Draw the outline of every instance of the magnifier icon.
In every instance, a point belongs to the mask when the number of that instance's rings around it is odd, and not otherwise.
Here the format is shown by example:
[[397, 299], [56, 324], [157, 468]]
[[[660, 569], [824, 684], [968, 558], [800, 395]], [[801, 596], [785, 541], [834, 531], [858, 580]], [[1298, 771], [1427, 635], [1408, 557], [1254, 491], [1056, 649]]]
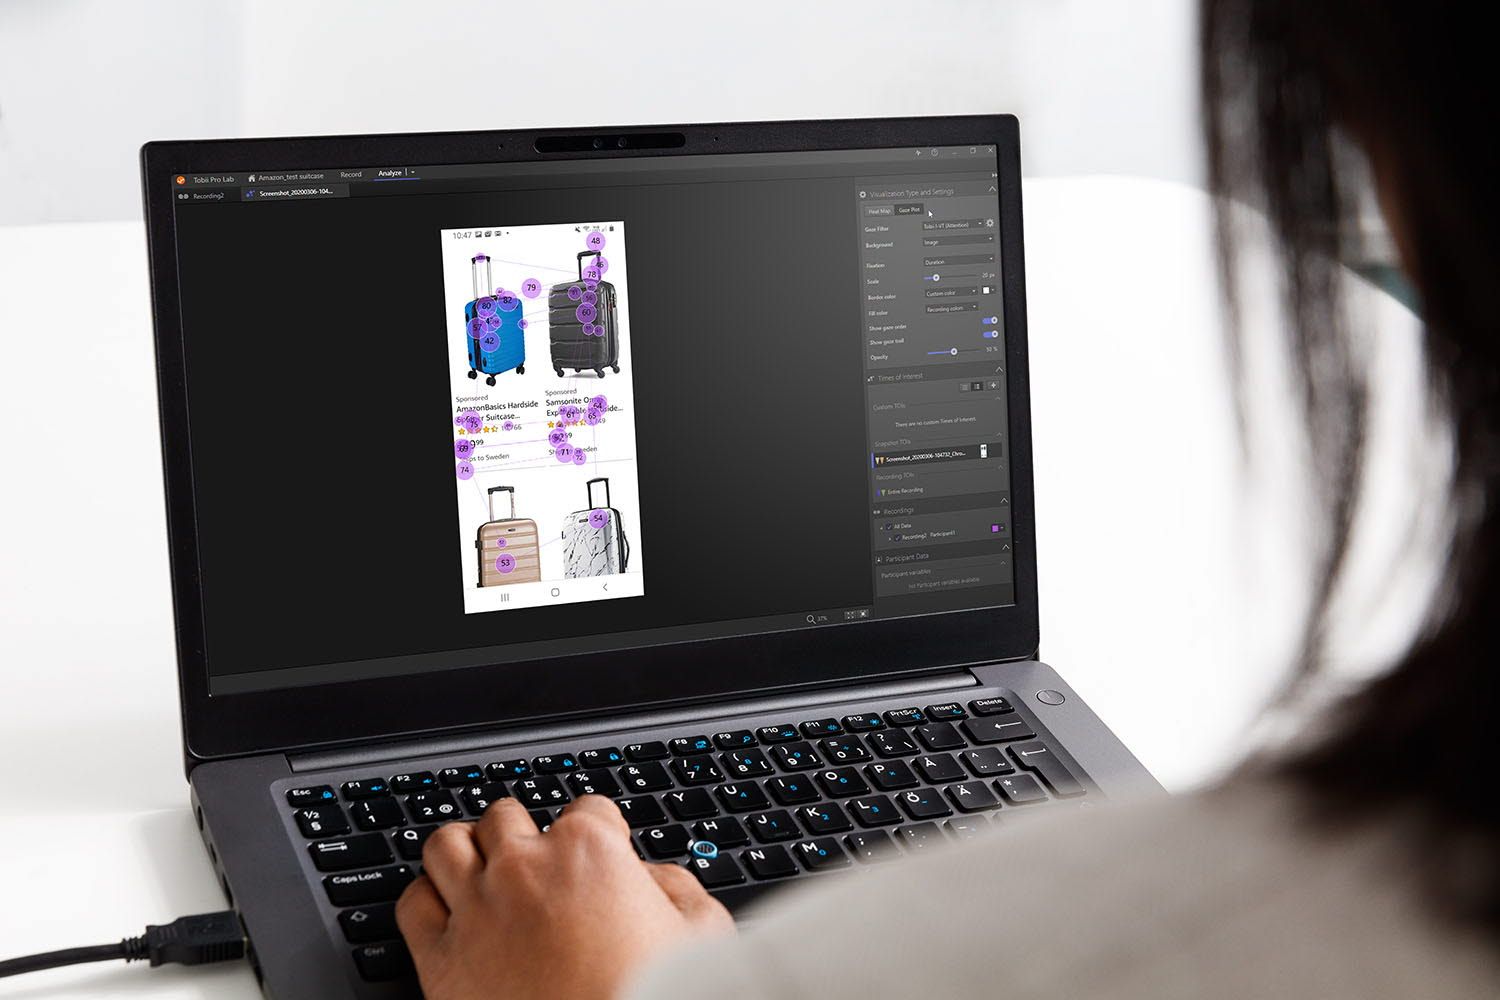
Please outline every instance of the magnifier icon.
[[815, 617], [811, 614], [806, 615], [806, 622], [810, 624], [815, 624]]

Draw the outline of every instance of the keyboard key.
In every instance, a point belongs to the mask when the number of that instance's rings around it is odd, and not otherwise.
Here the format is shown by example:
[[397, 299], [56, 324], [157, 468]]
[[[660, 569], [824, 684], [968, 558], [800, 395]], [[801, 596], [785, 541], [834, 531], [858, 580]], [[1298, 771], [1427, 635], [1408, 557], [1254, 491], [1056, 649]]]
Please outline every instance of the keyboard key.
[[772, 805], [764, 792], [756, 782], [742, 782], [722, 785], [715, 790], [715, 794], [727, 810], [734, 813], [741, 813], [764, 809]]
[[419, 861], [422, 856], [422, 850], [426, 840], [438, 827], [434, 825], [424, 825], [401, 829], [392, 834], [392, 842], [398, 855], [404, 860], [411, 861]]
[[687, 854], [690, 837], [686, 828], [678, 825], [668, 825], [643, 830], [639, 835], [640, 841], [647, 854], [656, 859], [667, 859]]
[[1009, 755], [1022, 767], [1039, 775], [1045, 783], [1057, 795], [1063, 797], [1073, 797], [1085, 794], [1085, 788], [1062, 761], [1047, 747], [1039, 741], [1010, 745]]
[[713, 736], [715, 745], [721, 750], [737, 750], [756, 745], [757, 741], [753, 733], [748, 730], [738, 730], [718, 733]]
[[574, 795], [597, 794], [613, 799], [623, 794], [622, 789], [608, 770], [601, 768], [596, 769], [576, 771], [568, 775], [566, 779], [568, 786]]
[[899, 727], [920, 725], [928, 721], [921, 709], [914, 707], [909, 708], [886, 711], [884, 717], [885, 721], [891, 725]]
[[793, 848], [793, 853], [797, 855], [809, 871], [816, 871], [847, 867], [852, 863], [838, 841], [831, 837], [819, 837], [812, 840], [799, 843]]
[[346, 939], [352, 943], [359, 943], [400, 937], [395, 918], [393, 903], [381, 903], [339, 912], [338, 919]]
[[934, 822], [923, 822], [897, 828], [895, 832], [898, 841], [910, 852], [917, 852], [940, 846], [943, 842], [942, 834]]
[[507, 781], [530, 776], [532, 772], [529, 761], [523, 758], [490, 763], [486, 768], [486, 776], [491, 780], [498, 780]]
[[977, 716], [988, 716], [1008, 713], [1014, 711], [1014, 707], [1006, 697], [993, 697], [974, 700], [969, 703], [970, 710]]
[[919, 749], [906, 732], [899, 730], [889, 730], [872, 733], [867, 737], [870, 748], [880, 757], [890, 759], [919, 753]]
[[912, 787], [918, 784], [917, 778], [905, 761], [898, 760], [870, 764], [863, 769], [873, 787], [882, 791], [892, 791]]
[[750, 837], [740, 820], [732, 816], [700, 820], [692, 826], [694, 839], [712, 842], [719, 848], [724, 849], [741, 846], [749, 843]]
[[859, 825], [867, 828], [883, 826], [901, 822], [901, 818], [890, 798], [884, 795], [873, 795], [853, 799], [848, 804], [849, 813]]
[[960, 840], [967, 840], [979, 835], [990, 825], [984, 813], [971, 816], [964, 816], [956, 817], [944, 823], [944, 827], [950, 836]]
[[961, 780], [967, 777], [966, 773], [953, 757], [947, 754], [931, 754], [919, 757], [914, 762], [914, 766], [924, 779], [931, 783], [938, 783]]
[[836, 764], [845, 764], [865, 761], [870, 759], [871, 755], [857, 736], [847, 735], [823, 739], [819, 745], [828, 762]]
[[816, 801], [820, 794], [809, 776], [793, 775], [774, 778], [766, 782], [766, 788], [772, 798], [782, 805], [791, 806]]
[[418, 822], [443, 822], [456, 819], [460, 816], [460, 811], [457, 803], [449, 791], [441, 789], [423, 792], [410, 795], [407, 799], [407, 807], [413, 819]]
[[1025, 721], [1014, 715], [989, 718], [965, 720], [961, 725], [963, 730], [973, 743], [990, 744], [1005, 741], [1031, 738], [1035, 736]]
[[974, 775], [981, 777], [1012, 773], [1015, 769], [1000, 747], [986, 747], [964, 751], [957, 756]]
[[937, 789], [919, 788], [900, 793], [896, 796], [897, 800], [913, 820], [924, 820], [949, 816], [953, 812], [942, 799]]
[[401, 940], [360, 945], [353, 950], [353, 957], [360, 975], [364, 980], [374, 982], [393, 980], [414, 974], [414, 967], [407, 948]]
[[437, 780], [431, 772], [423, 771], [422, 772], [406, 773], [394, 775], [391, 780], [390, 786], [392, 790], [399, 794], [406, 794], [423, 791], [437, 787]]
[[876, 713], [860, 713], [846, 716], [842, 719], [845, 730], [851, 733], [866, 732], [881, 728], [884, 724]]
[[337, 801], [337, 796], [330, 785], [319, 785], [289, 789], [285, 795], [290, 806], [300, 806], [311, 805], [327, 801]]
[[444, 787], [455, 788], [483, 782], [486, 778], [483, 770], [477, 765], [466, 765], [462, 766], [445, 768], [438, 772], [439, 781]]
[[540, 832], [545, 833], [549, 830], [556, 817], [556, 811], [543, 808], [536, 809], [528, 810], [528, 814], [536, 825]]
[[794, 839], [801, 835], [790, 813], [785, 810], [774, 810], [747, 816], [747, 822], [752, 834], [758, 843], [769, 843]]
[[502, 798], [508, 797], [509, 793], [505, 785], [500, 782], [486, 782], [464, 788], [459, 793], [459, 799], [470, 816], [479, 817], [495, 802]]
[[305, 806], [297, 810], [294, 814], [298, 826], [305, 837], [314, 838], [333, 836], [350, 832], [349, 823], [336, 801]]
[[414, 878], [411, 868], [405, 865], [394, 865], [375, 870], [326, 876], [322, 881], [331, 904], [338, 907], [347, 907], [379, 902], [394, 901]]
[[373, 778], [345, 781], [342, 786], [344, 797], [349, 800], [357, 800], [390, 795], [390, 785], [382, 778]]
[[801, 807], [794, 811], [810, 833], [816, 835], [849, 831], [853, 828], [848, 817], [837, 803], [822, 803], [815, 805]]
[[672, 762], [672, 768], [681, 783], [690, 786], [713, 784], [723, 781], [723, 775], [709, 755], [687, 757], [679, 757]]
[[967, 718], [967, 714], [959, 703], [955, 702], [945, 703], [927, 706], [925, 712], [929, 720], [957, 720]]
[[865, 794], [871, 790], [855, 767], [844, 767], [822, 771], [817, 774], [818, 781], [828, 796], [837, 798]]
[[617, 766], [625, 763], [625, 756], [622, 750], [616, 747], [606, 747], [582, 751], [578, 756], [578, 762], [583, 769], [591, 769]]
[[661, 791], [672, 787], [673, 782], [662, 764], [654, 761], [626, 765], [619, 769], [618, 774], [621, 783], [628, 794]]
[[577, 768], [578, 762], [575, 755], [566, 753], [535, 757], [532, 762], [534, 772], [539, 775], [554, 775], [563, 773]]
[[393, 860], [390, 850], [382, 836], [378, 834], [361, 834], [311, 843], [308, 849], [318, 871], [331, 872], [372, 867], [387, 864]]
[[752, 749], [732, 751], [722, 754], [720, 759], [726, 773], [732, 778], [757, 777], [775, 772], [771, 763], [759, 748]]
[[868, 864], [899, 858], [900, 852], [886, 830], [872, 830], [849, 834], [844, 839], [845, 845], [856, 860]]
[[998, 807], [1000, 803], [997, 797], [982, 780], [972, 780], [946, 787], [945, 793], [954, 806], [962, 812], [971, 813]]
[[778, 845], [772, 845], [752, 849], [742, 852], [741, 859], [754, 878], [764, 880], [787, 877], [797, 874], [798, 868], [785, 848]]
[[800, 735], [795, 726], [788, 724], [760, 727], [757, 731], [757, 735], [762, 742], [770, 744], [783, 743], [798, 740]]
[[669, 741], [668, 747], [672, 754], [678, 756], [687, 756], [703, 754], [712, 749], [712, 743], [708, 737], [700, 735], [694, 736], [677, 738]]
[[669, 754], [666, 744], [660, 741], [651, 741], [643, 743], [632, 744], [625, 746], [625, 752], [628, 759], [634, 762], [654, 761], [666, 758]]
[[914, 731], [927, 749], [935, 751], [945, 751], [963, 748], [967, 743], [951, 723], [945, 722], [937, 722], [917, 727]]
[[698, 877], [701, 884], [708, 889], [740, 884], [747, 880], [732, 857], [724, 853], [711, 858], [695, 856], [690, 859], [688, 867]]
[[618, 805], [628, 824], [633, 828], [640, 828], [663, 823], [667, 818], [660, 804], [653, 796], [644, 795], [620, 800]]
[[1046, 800], [1047, 795], [1035, 778], [1025, 773], [1018, 773], [1011, 776], [995, 779], [994, 784], [997, 790], [1004, 796], [1005, 800], [1014, 804], [1026, 804]]
[[707, 788], [690, 788], [670, 791], [662, 797], [664, 805], [678, 820], [689, 820], [716, 816], [719, 810]]
[[364, 831], [381, 830], [406, 825], [406, 818], [398, 801], [392, 798], [379, 798], [355, 802], [348, 807], [355, 826]]
[[783, 769], [791, 771], [807, 770], [821, 766], [823, 761], [808, 742], [793, 742], [772, 747], [772, 754]]
[[551, 807], [559, 806], [569, 802], [571, 797], [563, 787], [559, 778], [550, 774], [538, 774], [532, 778], [520, 779], [513, 784], [512, 793], [526, 808]]
[[815, 738], [842, 733], [842, 728], [838, 720], [834, 718], [825, 719], [802, 722], [800, 728], [803, 734], [810, 738]]

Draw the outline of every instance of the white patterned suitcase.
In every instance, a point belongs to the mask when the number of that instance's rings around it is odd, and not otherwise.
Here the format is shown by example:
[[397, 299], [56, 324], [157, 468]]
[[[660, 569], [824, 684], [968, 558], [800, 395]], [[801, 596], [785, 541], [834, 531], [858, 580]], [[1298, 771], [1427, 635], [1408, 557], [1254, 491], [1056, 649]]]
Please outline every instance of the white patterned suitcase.
[[[587, 482], [589, 507], [568, 514], [563, 530], [565, 576], [570, 579], [619, 574], [625, 572], [628, 564], [629, 548], [619, 511], [610, 506], [608, 478], [600, 477]], [[605, 504], [601, 507], [594, 506], [592, 490], [595, 483], [603, 483]]]

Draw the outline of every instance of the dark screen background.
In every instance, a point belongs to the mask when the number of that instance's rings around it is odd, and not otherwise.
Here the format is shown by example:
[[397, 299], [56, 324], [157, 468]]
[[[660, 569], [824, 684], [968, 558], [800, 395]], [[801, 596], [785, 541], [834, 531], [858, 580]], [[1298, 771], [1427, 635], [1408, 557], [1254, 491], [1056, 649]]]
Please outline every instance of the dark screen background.
[[[196, 205], [177, 212], [179, 264], [208, 666], [217, 675], [867, 604], [872, 600], [857, 241], [848, 178], [641, 185], [638, 173], [629, 185], [602, 180], [591, 187], [365, 197], [287, 203]], [[453, 405], [449, 383], [439, 229], [522, 224], [624, 219], [630, 265], [629, 294], [646, 597], [465, 616], [459, 567], [454, 564]], [[552, 378], [544, 338], [532, 342], [526, 377]]]

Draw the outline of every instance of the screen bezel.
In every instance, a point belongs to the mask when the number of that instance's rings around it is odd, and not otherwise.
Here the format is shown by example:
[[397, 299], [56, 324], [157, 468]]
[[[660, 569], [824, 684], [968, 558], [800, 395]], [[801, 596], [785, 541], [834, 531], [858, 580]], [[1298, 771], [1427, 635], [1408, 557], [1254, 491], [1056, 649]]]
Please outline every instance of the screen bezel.
[[[1034, 655], [1039, 641], [1018, 125], [1014, 115], [779, 122], [147, 143], [141, 153], [150, 266], [170, 556], [186, 764], [229, 756], [295, 750], [583, 716], [936, 671]], [[995, 145], [999, 176], [1001, 272], [1009, 409], [1015, 605], [663, 645], [378, 679], [210, 697], [208, 686], [173, 218], [172, 177], [176, 174], [343, 166], [531, 162], [704, 154], [974, 145]], [[668, 148], [537, 153], [536, 140], [579, 135], [655, 135], [681, 134], [683, 142]]]

